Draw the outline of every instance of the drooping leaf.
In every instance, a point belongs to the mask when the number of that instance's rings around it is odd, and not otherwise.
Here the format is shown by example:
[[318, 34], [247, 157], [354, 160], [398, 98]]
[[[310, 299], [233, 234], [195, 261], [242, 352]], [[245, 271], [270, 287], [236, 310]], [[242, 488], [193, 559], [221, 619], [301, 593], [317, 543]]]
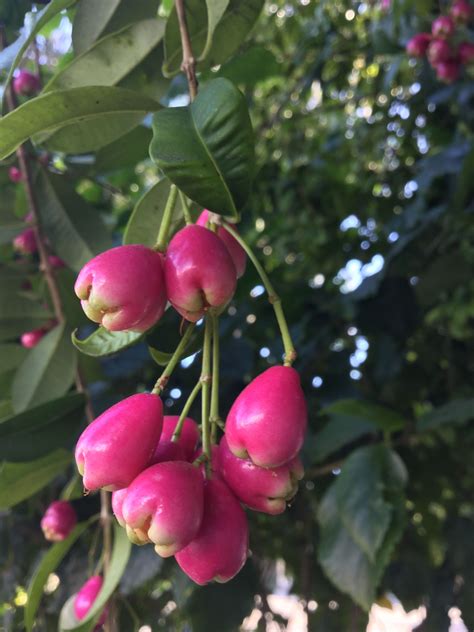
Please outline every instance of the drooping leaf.
[[16, 412], [21, 412], [34, 405], [40, 404], [49, 400], [59, 397], [67, 392], [74, 380], [77, 359], [76, 354], [71, 344], [67, 327], [63, 325], [58, 325], [41, 339], [37, 346], [32, 349], [19, 368], [15, 376], [12, 386], [12, 397], [13, 407]]
[[144, 334], [139, 332], [128, 331], [112, 332], [100, 326], [89, 336], [84, 339], [78, 339], [74, 331], [72, 335], [72, 342], [77, 349], [88, 356], [99, 357], [110, 355], [133, 345], [141, 339]]
[[63, 450], [56, 450], [39, 459], [22, 463], [15, 463], [5, 462], [0, 465], [0, 508], [5, 509], [13, 506], [32, 496], [44, 487], [70, 464], [72, 456], [70, 452]]
[[84, 409], [85, 399], [83, 395], [75, 393], [53, 400], [12, 416], [6, 418], [0, 422], [0, 459], [7, 459], [12, 462], [25, 461], [43, 456], [53, 449], [72, 446], [84, 418]]
[[446, 424], [462, 424], [474, 418], [474, 398], [467, 399], [456, 399], [427, 413], [426, 413], [417, 421], [417, 430], [422, 432], [433, 429]]
[[142, 93], [158, 101], [166, 94], [170, 86], [170, 80], [164, 77], [161, 72], [157, 72], [157, 68], [161, 68], [164, 57], [164, 46], [162, 41], [160, 44], [153, 49], [141, 63], [137, 66], [126, 76], [122, 79], [118, 85], [126, 89]]
[[365, 435], [376, 433], [377, 427], [372, 423], [365, 420], [343, 415], [332, 415], [322, 430], [314, 435], [305, 446], [305, 450], [312, 462], [319, 463], [336, 451]]
[[32, 577], [28, 587], [28, 599], [25, 608], [24, 621], [27, 632], [31, 632], [35, 621], [35, 616], [44, 592], [44, 586], [49, 576], [59, 565], [67, 553], [82, 534], [89, 526], [91, 522], [90, 520], [77, 525], [65, 540], [58, 542], [51, 546], [41, 560]]
[[199, 59], [205, 59], [212, 46], [214, 32], [226, 9], [229, 3], [229, 0], [206, 0], [207, 14], [208, 19], [207, 36], [203, 51], [199, 54]]
[[344, 415], [356, 419], [370, 422], [382, 430], [391, 431], [396, 431], [401, 429], [405, 426], [406, 422], [405, 418], [398, 413], [384, 406], [381, 406], [368, 401], [351, 399], [339, 400], [326, 407], [323, 412], [330, 414]]
[[34, 135], [45, 130], [52, 130], [88, 119], [93, 120], [106, 114], [126, 114], [142, 116], [151, 111], [155, 111], [160, 107], [157, 102], [147, 97], [122, 88], [106, 86], [88, 86], [47, 93], [31, 99], [0, 119], [0, 158], [5, 158], [15, 151], [18, 146]]
[[247, 86], [252, 86], [261, 81], [277, 76], [280, 71], [280, 65], [271, 51], [261, 46], [255, 46], [250, 48], [238, 56], [232, 58], [220, 68], [216, 76], [219, 77], [224, 77], [236, 84], [243, 84]]
[[150, 147], [150, 155], [169, 179], [191, 199], [212, 211], [236, 218], [248, 197], [255, 168], [254, 137], [244, 96], [227, 79], [217, 79], [208, 83], [190, 106], [165, 109], [155, 114], [153, 121], [154, 137]]
[[99, 173], [104, 172], [111, 171], [136, 164], [138, 162], [148, 158], [148, 148], [153, 134], [149, 128], [142, 126], [137, 127], [113, 142], [101, 148], [96, 154], [95, 168]]
[[111, 242], [105, 227], [97, 211], [93, 210], [74, 190], [63, 176], [42, 173], [38, 178], [37, 189], [41, 222], [57, 255], [67, 263], [73, 270], [78, 271], [95, 255], [111, 246]]

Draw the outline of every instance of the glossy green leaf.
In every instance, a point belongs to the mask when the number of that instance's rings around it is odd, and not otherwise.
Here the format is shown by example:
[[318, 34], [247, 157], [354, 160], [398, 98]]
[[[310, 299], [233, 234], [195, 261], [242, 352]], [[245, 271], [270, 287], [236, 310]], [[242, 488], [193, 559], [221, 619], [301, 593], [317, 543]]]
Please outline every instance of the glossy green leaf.
[[78, 524], [66, 539], [51, 546], [42, 559], [31, 578], [27, 591], [28, 595], [28, 599], [25, 608], [24, 617], [24, 621], [27, 632], [31, 632], [34, 625], [36, 613], [44, 593], [44, 587], [49, 576], [59, 565], [74, 544], [86, 529], [90, 526], [91, 520]]
[[162, 67], [164, 56], [164, 49], [163, 42], [162, 42], [152, 50], [142, 62], [120, 81], [119, 86], [133, 91], [142, 93], [158, 101], [167, 93], [170, 87], [170, 80], [164, 77], [162, 73], [157, 69]]
[[71, 185], [64, 176], [43, 173], [39, 176], [37, 184], [37, 194], [39, 203], [41, 223], [50, 240], [56, 254], [68, 264], [73, 270], [78, 271], [93, 257], [111, 246], [111, 241], [106, 229], [97, 211], [92, 208], [76, 193]]
[[245, 99], [238, 89], [226, 79], [217, 79], [208, 83], [190, 106], [165, 109], [155, 114], [153, 121], [154, 137], [150, 147], [150, 155], [167, 177], [191, 199], [212, 211], [235, 218], [239, 218], [239, 213], [248, 198], [255, 167], [254, 139]]
[[13, 506], [32, 496], [44, 487], [67, 467], [71, 462], [72, 457], [70, 452], [63, 450], [56, 450], [39, 459], [22, 463], [15, 463], [5, 462], [0, 465], [0, 508], [5, 509]]
[[79, 0], [73, 24], [72, 39], [74, 51], [78, 55], [88, 50], [99, 37], [105, 29], [107, 24], [110, 20], [119, 5], [121, 0], [102, 0], [98, 3], [97, 0]]
[[474, 418], [474, 398], [467, 398], [465, 399], [456, 399], [427, 413], [426, 413], [417, 421], [417, 430], [421, 432], [434, 429], [447, 424], [463, 424]]
[[99, 357], [110, 355], [133, 345], [143, 337], [144, 333], [129, 331], [124, 331], [112, 332], [100, 326], [89, 336], [84, 339], [78, 339], [74, 331], [72, 335], [72, 342], [77, 349], [88, 356]]
[[333, 415], [321, 430], [309, 438], [304, 447], [305, 452], [313, 463], [319, 463], [338, 450], [365, 435], [377, 433], [377, 427], [371, 422], [356, 418], [342, 415]]
[[351, 417], [355, 420], [369, 421], [382, 430], [389, 431], [396, 431], [402, 429], [406, 424], [406, 419], [398, 413], [386, 407], [368, 401], [351, 399], [339, 400], [324, 408], [322, 412], [329, 414], [345, 415], [347, 417]]
[[102, 86], [88, 86], [47, 93], [31, 99], [0, 119], [0, 158], [5, 158], [15, 151], [18, 146], [34, 135], [44, 130], [51, 130], [88, 119], [93, 120], [106, 114], [129, 114], [145, 116], [146, 112], [155, 111], [160, 107], [157, 102], [145, 96], [118, 87]]
[[44, 92], [90, 85], [99, 86], [111, 86], [116, 84], [137, 66], [158, 44], [164, 35], [165, 21], [156, 19], [147, 19], [127, 26], [118, 32], [108, 35], [101, 39], [85, 52], [72, 60], [70, 64], [58, 72], [48, 83], [44, 89]]
[[25, 461], [43, 456], [53, 449], [72, 446], [84, 418], [84, 411], [85, 399], [83, 395], [75, 393], [48, 402], [6, 418], [0, 422], [0, 459], [7, 459], [12, 462]]
[[32, 406], [37, 405], [60, 396], [67, 392], [74, 380], [77, 358], [75, 351], [70, 342], [69, 332], [66, 325], [58, 325], [44, 336], [37, 345], [32, 349], [19, 368], [15, 376], [12, 387], [12, 397], [13, 407], [16, 412], [21, 412]]
[[148, 158], [148, 151], [152, 136], [151, 129], [143, 126], [137, 126], [137, 127], [113, 142], [101, 148], [96, 154], [95, 169], [99, 172], [106, 172], [134, 165], [138, 162]]

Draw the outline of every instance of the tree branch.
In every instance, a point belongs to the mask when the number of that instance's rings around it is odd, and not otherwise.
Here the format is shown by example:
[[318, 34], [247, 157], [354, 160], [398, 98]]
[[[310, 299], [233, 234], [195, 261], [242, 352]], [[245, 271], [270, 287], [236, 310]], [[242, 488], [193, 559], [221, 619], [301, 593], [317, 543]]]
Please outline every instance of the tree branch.
[[192, 47], [187, 24], [184, 0], [175, 0], [175, 5], [178, 18], [180, 33], [183, 55], [182, 60], [181, 69], [186, 75], [188, 83], [191, 102], [196, 97], [198, 89], [198, 84], [196, 76], [196, 61], [193, 54]]

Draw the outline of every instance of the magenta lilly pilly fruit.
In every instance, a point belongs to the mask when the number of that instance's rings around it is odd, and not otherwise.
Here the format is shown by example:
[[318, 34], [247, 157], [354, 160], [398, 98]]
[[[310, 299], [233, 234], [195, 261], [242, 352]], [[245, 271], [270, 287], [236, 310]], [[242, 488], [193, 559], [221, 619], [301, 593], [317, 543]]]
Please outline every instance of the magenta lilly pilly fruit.
[[170, 557], [186, 546], [197, 534], [202, 522], [203, 510], [204, 480], [200, 470], [189, 463], [181, 461], [173, 461], [154, 465], [143, 471], [128, 487], [121, 503], [120, 513], [130, 539], [137, 544], [154, 543], [156, 552], [163, 557]]
[[75, 510], [69, 502], [63, 500], [59, 500], [50, 504], [45, 513], [41, 521], [41, 527], [45, 538], [50, 541], [57, 542], [66, 539], [74, 528], [77, 522], [77, 516]]
[[166, 294], [161, 254], [141, 245], [127, 245], [111, 249], [97, 256], [84, 266], [79, 274], [74, 287], [76, 295], [80, 298], [84, 311], [89, 318], [111, 331], [131, 330], [140, 332], [145, 331], [155, 324], [163, 315], [166, 304]]
[[47, 332], [47, 328], [40, 328], [26, 332], [21, 335], [20, 340], [22, 346], [29, 349], [33, 348], [37, 345]]
[[410, 39], [407, 43], [406, 47], [406, 51], [409, 56], [416, 57], [422, 57], [425, 55], [432, 38], [431, 34], [427, 33], [418, 33]]
[[[244, 249], [230, 233], [221, 226], [219, 226], [216, 233], [226, 246], [236, 268], [237, 278], [239, 278], [244, 274], [246, 266], [246, 254]], [[210, 212], [205, 209], [200, 215], [196, 222], [197, 225], [206, 226], [209, 220]]]
[[37, 252], [37, 243], [35, 231], [31, 228], [27, 228], [21, 233], [13, 239], [13, 246], [16, 251], [22, 254], [33, 254]]
[[151, 464], [167, 461], [174, 461], [179, 460], [192, 461], [200, 435], [196, 422], [190, 418], [185, 418], [183, 424], [179, 438], [176, 442], [171, 441], [180, 416], [164, 416], [162, 433], [151, 460]]
[[14, 92], [18, 95], [25, 96], [30, 96], [34, 94], [39, 91], [41, 87], [40, 82], [38, 76], [25, 69], [21, 69], [18, 73], [13, 80], [13, 88]]
[[287, 502], [295, 496], [298, 488], [298, 482], [303, 476], [304, 472], [300, 459], [296, 457], [284, 465], [273, 468], [264, 468], [256, 465], [248, 459], [242, 459], [237, 457], [230, 452], [225, 436], [220, 441], [218, 456], [218, 471], [238, 499], [251, 509], [273, 515], [282, 513], [286, 508]]
[[201, 527], [195, 539], [175, 556], [176, 560], [183, 571], [197, 584], [204, 585], [211, 581], [226, 582], [233, 578], [242, 568], [247, 558], [248, 552], [248, 524], [246, 515], [239, 502], [224, 482], [217, 479], [205, 480], [204, 495], [204, 513]]
[[307, 422], [307, 408], [298, 373], [292, 367], [276, 366], [268, 369], [254, 379], [239, 395], [232, 406], [227, 418], [226, 427], [226, 437], [229, 448], [234, 455], [242, 459], [249, 458], [257, 465], [264, 467], [275, 467], [285, 464], [296, 456], [303, 443]]
[[[94, 603], [102, 587], [103, 581], [102, 577], [98, 575], [90, 577], [78, 592], [74, 601], [74, 612], [78, 620], [84, 619]], [[101, 627], [105, 622], [107, 614], [107, 608], [105, 608], [98, 621], [96, 629]]]
[[189, 225], [177, 233], [170, 242], [165, 259], [165, 274], [168, 299], [176, 310], [188, 321], [196, 322], [203, 316], [207, 309], [224, 307], [230, 300], [234, 293], [236, 285], [236, 270], [228, 249], [219, 237], [211, 231], [201, 226]]
[[143, 393], [131, 396], [114, 405], [97, 418], [84, 430], [76, 445], [75, 456], [78, 469], [83, 477], [84, 487], [88, 490], [103, 488], [113, 491], [127, 487], [139, 473], [147, 467], [160, 437], [163, 417], [161, 400], [157, 395]]

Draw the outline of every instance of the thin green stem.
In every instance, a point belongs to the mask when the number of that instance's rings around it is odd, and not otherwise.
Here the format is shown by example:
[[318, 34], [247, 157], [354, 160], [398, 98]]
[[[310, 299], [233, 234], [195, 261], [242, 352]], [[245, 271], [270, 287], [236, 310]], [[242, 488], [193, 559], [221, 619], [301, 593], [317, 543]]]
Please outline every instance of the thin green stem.
[[178, 442], [182, 428], [184, 424], [184, 421], [188, 414], [195, 400], [201, 389], [203, 384], [201, 380], [199, 380], [194, 387], [189, 396], [183, 408], [177, 424], [175, 428], [174, 432], [172, 436], [172, 442]]
[[208, 315], [205, 319], [205, 328], [202, 361], [202, 371], [200, 379], [202, 383], [202, 437], [203, 453], [207, 459], [206, 466], [209, 474], [209, 466], [211, 459], [211, 447], [210, 424], [209, 415], [211, 376], [211, 352], [212, 330], [212, 323]]
[[161, 222], [156, 244], [154, 249], [160, 252], [165, 251], [168, 241], [168, 236], [178, 192], [176, 185], [172, 184], [170, 188], [170, 191]]
[[192, 224], [193, 222], [190, 212], [188, 202], [186, 196], [181, 192], [183, 191], [179, 191], [179, 193], [183, 214], [184, 218], [187, 225]]
[[211, 442], [216, 443], [217, 429], [220, 419], [219, 410], [219, 366], [220, 359], [219, 336], [219, 319], [217, 314], [211, 314], [212, 324], [212, 379], [211, 398], [210, 411], [211, 433]]
[[255, 267], [267, 292], [269, 300], [273, 307], [280, 331], [285, 353], [284, 362], [284, 366], [291, 366], [296, 358], [296, 351], [292, 340], [284, 313], [281, 300], [277, 294], [267, 274], [252, 250], [238, 233], [227, 222], [222, 222], [223, 227], [232, 235], [245, 251]]
[[195, 328], [195, 324], [193, 323], [189, 325], [175, 350], [165, 369], [156, 382], [151, 392], [156, 395], [160, 395], [164, 389], [171, 375], [183, 354]]

